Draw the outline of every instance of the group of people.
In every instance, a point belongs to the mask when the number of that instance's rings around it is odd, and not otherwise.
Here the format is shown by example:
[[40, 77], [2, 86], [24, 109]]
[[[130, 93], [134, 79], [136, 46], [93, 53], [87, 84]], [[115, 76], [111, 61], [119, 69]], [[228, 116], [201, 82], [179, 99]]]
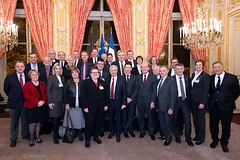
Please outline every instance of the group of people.
[[[52, 48], [48, 52], [48, 56], [43, 58], [42, 64], [37, 62], [37, 53], [29, 53], [29, 63], [25, 65], [23, 61], [17, 61], [15, 66], [16, 72], [7, 76], [4, 82], [4, 90], [8, 97], [8, 106], [10, 110], [11, 124], [10, 129], [11, 147], [15, 147], [18, 136], [18, 123], [20, 116], [22, 123], [22, 137], [29, 140], [29, 146], [34, 146], [36, 141], [38, 144], [43, 142], [39, 135], [41, 127], [41, 122], [48, 116], [52, 118], [53, 126], [53, 140], [55, 144], [59, 144], [59, 128], [61, 118], [65, 112], [63, 126], [75, 128], [80, 142], [85, 138], [85, 147], [89, 149], [91, 137], [98, 144], [102, 143], [99, 137], [104, 136], [104, 123], [107, 115], [109, 118], [109, 133], [108, 138], [111, 139], [116, 135], [116, 141], [120, 143], [122, 131], [125, 138], [135, 137], [133, 126], [134, 115], [137, 107], [139, 129], [140, 133], [139, 138], [143, 138], [146, 134], [145, 127], [145, 117], [147, 115], [149, 135], [152, 140], [156, 140], [155, 134], [159, 131], [161, 136], [157, 139], [165, 140], [164, 145], [167, 146], [171, 144], [173, 134], [177, 143], [181, 144], [181, 133], [184, 127], [185, 141], [190, 147], [194, 146], [192, 141], [196, 141], [195, 144], [200, 146], [205, 140], [206, 119], [205, 121], [206, 108], [209, 108], [210, 118], [210, 130], [212, 139], [211, 148], [215, 148], [220, 140], [223, 152], [229, 152], [228, 141], [230, 137], [232, 116], [235, 108], [235, 101], [238, 97], [240, 92], [238, 80], [236, 76], [224, 71], [224, 65], [220, 62], [214, 62], [212, 65], [214, 74], [210, 76], [204, 70], [204, 61], [198, 59], [195, 63], [196, 70], [190, 78], [186, 73], [184, 65], [175, 58], [171, 60], [171, 69], [163, 65], [158, 65], [156, 56], [151, 57], [150, 63], [143, 63], [143, 56], [137, 56], [135, 61], [133, 58], [133, 51], [129, 50], [126, 56], [124, 51], [120, 50], [117, 53], [117, 60], [113, 62], [113, 56], [110, 54], [103, 54], [102, 58], [98, 57], [98, 49], [94, 48], [91, 53], [92, 58], [89, 59], [87, 51], [82, 51], [81, 54], [77, 51], [73, 51], [72, 55], [65, 58], [65, 53], [61, 51], [57, 53], [58, 59], [55, 59], [56, 53]], [[195, 137], [191, 139], [191, 113], [192, 113], [195, 132]], [[219, 121], [221, 121], [222, 127], [222, 135], [219, 140]], [[69, 113], [72, 123], [68, 117]]]

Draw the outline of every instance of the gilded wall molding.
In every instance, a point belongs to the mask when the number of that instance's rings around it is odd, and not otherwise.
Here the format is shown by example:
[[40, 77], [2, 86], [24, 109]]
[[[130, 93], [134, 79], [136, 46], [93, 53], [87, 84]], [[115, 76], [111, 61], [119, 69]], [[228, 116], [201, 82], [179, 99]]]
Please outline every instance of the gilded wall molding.
[[240, 6], [240, 0], [226, 0], [228, 1], [227, 4], [228, 4], [227, 9], [229, 11], [235, 8]]

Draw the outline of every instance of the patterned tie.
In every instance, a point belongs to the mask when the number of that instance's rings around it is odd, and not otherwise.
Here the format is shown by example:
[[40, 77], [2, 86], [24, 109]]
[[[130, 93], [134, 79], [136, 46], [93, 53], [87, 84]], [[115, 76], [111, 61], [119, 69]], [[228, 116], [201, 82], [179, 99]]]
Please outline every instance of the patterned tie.
[[23, 81], [22, 74], [20, 74], [20, 84], [23, 89]]
[[217, 86], [216, 84], [217, 88], [218, 89], [219, 89], [221, 84], [221, 79], [219, 75], [218, 77]]
[[146, 75], [144, 75], [143, 83], [145, 86], [146, 82], [147, 78], [146, 80]]
[[33, 64], [33, 69], [36, 70], [36, 64]]
[[114, 93], [114, 78], [112, 78], [111, 90], [110, 95], [111, 95], [110, 98], [113, 99], [115, 98]]
[[184, 87], [183, 86], [182, 77], [179, 77], [180, 88], [182, 97], [182, 100], [185, 100], [186, 97], [185, 96]]

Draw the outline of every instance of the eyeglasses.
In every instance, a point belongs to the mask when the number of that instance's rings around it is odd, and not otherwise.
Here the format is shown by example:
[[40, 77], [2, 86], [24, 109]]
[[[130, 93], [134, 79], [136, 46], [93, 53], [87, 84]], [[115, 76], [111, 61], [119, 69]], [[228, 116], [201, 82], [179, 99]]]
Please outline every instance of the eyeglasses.
[[99, 72], [90, 72], [93, 74], [99, 74]]

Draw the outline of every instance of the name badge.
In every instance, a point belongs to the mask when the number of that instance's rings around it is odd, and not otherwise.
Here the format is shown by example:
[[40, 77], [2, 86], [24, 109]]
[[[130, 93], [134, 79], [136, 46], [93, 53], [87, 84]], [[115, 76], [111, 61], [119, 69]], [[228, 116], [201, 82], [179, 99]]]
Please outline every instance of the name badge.
[[104, 88], [101, 84], [99, 87], [100, 90], [103, 90]]
[[60, 83], [58, 84], [59, 88], [63, 87], [63, 85], [64, 84]]
[[198, 79], [196, 79], [194, 83], [199, 83], [201, 81]]

